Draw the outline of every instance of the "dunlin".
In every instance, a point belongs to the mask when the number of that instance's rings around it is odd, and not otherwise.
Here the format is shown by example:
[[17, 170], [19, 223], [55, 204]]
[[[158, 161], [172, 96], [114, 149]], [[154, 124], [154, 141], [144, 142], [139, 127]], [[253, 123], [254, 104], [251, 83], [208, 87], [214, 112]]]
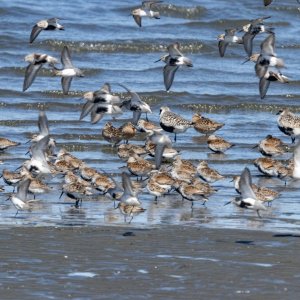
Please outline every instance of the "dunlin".
[[179, 67], [182, 66], [193, 67], [193, 64], [190, 58], [184, 56], [180, 51], [180, 45], [177, 41], [176, 43], [172, 44], [167, 47], [169, 54], [163, 56], [158, 60], [155, 62], [162, 61], [166, 63], [166, 64], [163, 70], [164, 82], [165, 87], [167, 92], [169, 91], [172, 85], [174, 80], [175, 74]]
[[148, 121], [141, 119], [137, 122], [137, 128], [142, 132], [151, 133], [155, 130], [156, 131], [163, 130], [159, 126], [149, 121]]
[[231, 43], [236, 44], [243, 44], [243, 41], [241, 37], [239, 37], [236, 35], [237, 29], [233, 28], [229, 29], [226, 29], [224, 34], [219, 35], [218, 38], [219, 42], [218, 43], [219, 53], [221, 57], [224, 57], [227, 46]]
[[135, 137], [137, 131], [135, 127], [131, 122], [127, 122], [120, 127], [122, 138], [125, 142], [127, 144], [129, 140]]
[[133, 112], [133, 117], [132, 122], [135, 126], [137, 124], [139, 120], [142, 113], [144, 113], [146, 114], [146, 118], [147, 120], [147, 115], [148, 113], [152, 113], [152, 111], [150, 107], [146, 102], [141, 100], [140, 96], [135, 92], [132, 91], [125, 86], [121, 84], [118, 84], [122, 87], [129, 93], [130, 93], [130, 100], [123, 101], [123, 103], [121, 106], [121, 107], [125, 106], [128, 109]]
[[6, 138], [0, 137], [0, 151], [3, 151], [11, 147], [14, 147], [20, 145], [20, 143], [19, 142], [15, 142], [10, 140]]
[[111, 143], [114, 148], [118, 143], [119, 143], [122, 141], [123, 137], [121, 129], [119, 128], [114, 127], [111, 122], [107, 122], [104, 126], [102, 130], [102, 136], [107, 142]]
[[54, 65], [58, 63], [58, 60], [50, 55], [37, 53], [33, 53], [26, 56], [25, 57], [25, 61], [30, 63], [29, 64], [26, 68], [24, 80], [23, 85], [23, 92], [25, 91], [31, 86], [35, 79], [40, 69], [47, 63], [51, 66], [53, 67]]
[[189, 128], [193, 127], [194, 123], [185, 119], [179, 115], [173, 112], [171, 112], [169, 107], [165, 106], [164, 106], [160, 108], [160, 125], [162, 129], [168, 132], [175, 133], [174, 139], [176, 143], [176, 137], [177, 133], [182, 133], [186, 131]]
[[142, 17], [147, 17], [156, 19], [160, 19], [160, 15], [158, 11], [154, 11], [153, 8], [155, 8], [155, 6], [164, 1], [156, 1], [150, 0], [152, 1], [143, 1], [142, 3], [142, 7], [140, 8], [134, 9], [131, 13], [136, 23], [139, 27], [142, 27]]
[[214, 152], [219, 153], [223, 153], [234, 145], [235, 144], [233, 144], [218, 136], [214, 135], [210, 135], [207, 140], [208, 147]]
[[130, 172], [131, 173], [136, 176], [141, 178], [142, 181], [142, 177], [148, 177], [150, 172], [156, 168], [155, 165], [141, 157], [140, 157], [134, 153], [132, 153], [127, 162], [127, 167]]
[[231, 203], [232, 203], [242, 208], [251, 209], [256, 211], [258, 216], [261, 218], [261, 216], [259, 212], [261, 210], [266, 210], [268, 209], [264, 206], [262, 201], [258, 200], [252, 188], [252, 179], [251, 174], [248, 168], [245, 168], [242, 173], [240, 179], [239, 188], [240, 186], [241, 197], [238, 198], [225, 204], [225, 205]]
[[264, 139], [259, 142], [258, 147], [259, 151], [264, 155], [267, 156], [274, 156], [284, 154], [284, 153], [288, 152], [288, 146], [282, 142], [279, 138], [274, 137], [271, 135], [267, 135]]
[[31, 43], [35, 40], [42, 30], [64, 30], [64, 27], [58, 23], [59, 19], [57, 18], [49, 18], [51, 19], [42, 20], [38, 21], [33, 27], [31, 33], [29, 42]]
[[224, 177], [217, 171], [209, 167], [207, 162], [206, 161], [202, 161], [198, 164], [197, 169], [197, 173], [199, 174], [200, 178], [209, 183], [212, 183], [225, 178]]
[[278, 112], [277, 115], [279, 115], [277, 122], [278, 128], [285, 134], [291, 136], [292, 142], [293, 144], [295, 140], [295, 137], [299, 135], [300, 133], [300, 116], [297, 115], [291, 112], [287, 109], [283, 109]]
[[61, 83], [63, 91], [63, 94], [68, 94], [71, 84], [72, 79], [76, 76], [79, 77], [84, 77], [84, 75], [82, 71], [78, 68], [74, 67], [74, 66], [71, 59], [70, 51], [68, 46], [64, 46], [64, 47], [61, 54], [61, 62], [63, 66], [63, 69], [59, 69], [53, 66], [54, 70], [54, 74], [57, 76], [61, 76]]
[[254, 165], [258, 168], [259, 171], [266, 175], [276, 177], [282, 179], [289, 175], [289, 171], [288, 168], [284, 166], [281, 162], [268, 157], [262, 157], [260, 158], [259, 158], [254, 161]]
[[141, 146], [133, 144], [120, 144], [118, 148], [118, 155], [122, 160], [126, 160], [127, 161], [132, 151], [138, 155], [142, 155], [147, 153], [145, 147], [141, 147]]
[[119, 203], [117, 207], [124, 216], [124, 220], [125, 224], [127, 221], [127, 217], [131, 217], [128, 223], [129, 225], [133, 219], [134, 215], [136, 215], [138, 214], [146, 211], [146, 209], [145, 209], [140, 206], [131, 205], [127, 205], [127, 204], [123, 202], [119, 202]]
[[213, 120], [205, 117], [198, 113], [196, 114], [194, 114], [192, 118], [193, 125], [195, 130], [203, 134], [208, 135], [213, 133], [223, 127], [225, 125], [222, 123], [220, 123]]
[[17, 172], [13, 172], [6, 169], [3, 169], [1, 177], [3, 178], [3, 180], [6, 184], [14, 187], [13, 191], [14, 193], [15, 186], [22, 180], [23, 176], [21, 173]]

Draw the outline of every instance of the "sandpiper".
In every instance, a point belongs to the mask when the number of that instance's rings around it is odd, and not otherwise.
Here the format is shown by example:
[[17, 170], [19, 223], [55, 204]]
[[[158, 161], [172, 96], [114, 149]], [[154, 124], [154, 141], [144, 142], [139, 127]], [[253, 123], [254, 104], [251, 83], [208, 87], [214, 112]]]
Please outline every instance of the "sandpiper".
[[134, 153], [132, 153], [127, 162], [127, 167], [130, 172], [131, 173], [136, 176], [141, 178], [140, 179], [142, 180], [142, 177], [148, 177], [150, 172], [156, 168], [155, 165], [141, 157], [140, 157]]
[[253, 40], [257, 34], [262, 33], [269, 33], [273, 34], [273, 32], [274, 28], [268, 27], [264, 25], [264, 20], [270, 18], [270, 16], [265, 16], [267, 17], [258, 18], [254, 20], [253, 20], [248, 24], [244, 25], [242, 31], [246, 31], [242, 38], [243, 42], [244, 48], [249, 58], [252, 54], [253, 44]]
[[162, 61], [166, 63], [166, 64], [163, 70], [164, 82], [165, 87], [167, 92], [169, 91], [173, 83], [174, 78], [176, 72], [180, 66], [194, 67], [192, 62], [190, 58], [184, 56], [180, 51], [180, 45], [177, 41], [176, 43], [172, 44], [167, 47], [169, 54], [165, 55], [164, 55], [158, 60], [155, 62]]
[[[254, 192], [257, 199], [263, 202], [267, 202], [268, 204], [269, 205], [273, 200], [279, 196], [279, 192], [273, 190], [265, 187], [260, 187], [252, 183], [252, 185], [251, 186]], [[233, 179], [234, 185], [236, 190], [240, 195], [240, 176], [234, 176]]]
[[182, 133], [186, 131], [189, 128], [193, 127], [194, 123], [185, 119], [179, 115], [174, 113], [175, 112], [171, 112], [169, 107], [165, 106], [164, 106], [160, 108], [160, 125], [162, 129], [168, 132], [175, 133], [174, 141], [176, 142], [176, 137], [177, 133]]
[[125, 106], [128, 109], [133, 112], [133, 115], [132, 122], [135, 126], [137, 124], [139, 120], [142, 113], [146, 113], [146, 118], [147, 120], [147, 115], [148, 113], [152, 113], [152, 111], [150, 107], [146, 102], [141, 100], [140, 96], [135, 92], [132, 91], [125, 86], [121, 84], [118, 84], [122, 87], [129, 93], [130, 93], [130, 100], [126, 100], [122, 103], [121, 107]]
[[3, 178], [3, 180], [6, 184], [14, 187], [13, 191], [14, 193], [15, 186], [22, 180], [23, 176], [20, 172], [13, 172], [6, 169], [3, 169], [1, 177]]
[[79, 182], [73, 182], [75, 183], [65, 184], [63, 185], [61, 194], [59, 198], [61, 198], [63, 194], [65, 194], [70, 198], [76, 201], [74, 206], [75, 208], [79, 208], [80, 204], [81, 204], [84, 197], [92, 195], [92, 191], [91, 187], [89, 187]]
[[284, 166], [281, 162], [268, 157], [263, 157], [259, 158], [254, 161], [254, 165], [257, 167], [260, 172], [266, 175], [276, 177], [283, 179], [290, 174], [288, 168]]
[[146, 209], [145, 209], [140, 206], [131, 205], [127, 205], [127, 204], [123, 202], [119, 202], [117, 207], [124, 216], [124, 220], [125, 224], [127, 221], [127, 217], [131, 217], [128, 223], [129, 225], [133, 219], [134, 215], [136, 215], [138, 214], [146, 211]]
[[123, 137], [121, 129], [119, 128], [114, 127], [111, 122], [107, 122], [104, 126], [102, 130], [102, 136], [107, 142], [111, 143], [114, 148], [118, 143], [119, 143], [122, 141]]
[[206, 161], [202, 161], [198, 164], [197, 169], [197, 173], [199, 174], [200, 178], [209, 183], [212, 183], [225, 178], [224, 177], [217, 171], [209, 167], [207, 162]]
[[161, 197], [169, 192], [169, 190], [167, 188], [163, 187], [160, 185], [154, 180], [149, 179], [147, 183], [146, 187], [148, 191], [151, 195], [155, 196], [155, 197], [154, 201], [157, 202], [158, 197]]
[[274, 156], [283, 154], [287, 152], [288, 152], [288, 146], [282, 142], [279, 138], [274, 137], [271, 135], [267, 135], [264, 139], [259, 142], [258, 147], [259, 150], [263, 155], [268, 156]]
[[283, 109], [278, 112], [277, 115], [279, 115], [277, 122], [278, 128], [285, 134], [291, 136], [292, 142], [293, 144], [295, 141], [295, 137], [300, 134], [300, 116], [296, 115], [288, 110], [289, 109]]
[[210, 135], [207, 139], [207, 142], [209, 149], [216, 153], [223, 153], [234, 145], [222, 138], [218, 136], [214, 135]]
[[70, 51], [68, 46], [64, 46], [64, 47], [61, 54], [61, 62], [63, 66], [63, 69], [59, 69], [53, 66], [55, 76], [61, 76], [61, 83], [63, 91], [63, 94], [68, 94], [71, 84], [72, 79], [76, 76], [79, 77], [84, 77], [84, 75], [82, 71], [78, 68], [74, 67], [73, 62], [72, 64], [71, 58]]
[[58, 23], [59, 19], [57, 18], [49, 18], [51, 19], [42, 20], [38, 21], [33, 27], [31, 32], [29, 41], [31, 44], [35, 40], [42, 30], [64, 30], [64, 27]]
[[96, 190], [97, 190], [105, 194], [107, 193], [109, 189], [112, 189], [116, 187], [116, 186], [114, 182], [111, 178], [111, 177], [105, 174], [97, 172], [92, 178], [92, 181], [91, 181]]
[[132, 151], [138, 155], [142, 155], [147, 153], [145, 147], [141, 147], [141, 146], [133, 144], [120, 144], [118, 148], [118, 155], [122, 160], [126, 160], [127, 161]]
[[20, 145], [20, 143], [19, 142], [15, 142], [3, 137], [0, 137], [0, 151], [3, 151], [11, 147], [14, 147]]
[[135, 137], [137, 131], [135, 127], [131, 122], [127, 122], [120, 127], [122, 138], [125, 142], [127, 144], [129, 140]]
[[158, 4], [164, 1], [158, 1], [152, 0], [150, 1], [143, 1], [142, 3], [142, 7], [140, 8], [134, 9], [131, 13], [136, 23], [139, 27], [142, 27], [142, 17], [147, 17], [156, 19], [160, 19], [160, 15], [158, 11], [151, 10]]
[[236, 35], [237, 29], [233, 28], [231, 28], [225, 30], [225, 34], [220, 34], [218, 37], [219, 42], [218, 43], [219, 53], [221, 57], [224, 57], [227, 46], [231, 43], [236, 44], [243, 44], [243, 41], [241, 37], [239, 37]]
[[137, 128], [142, 132], [151, 133], [154, 131], [152, 130], [158, 131], [163, 130], [159, 126], [149, 121], [148, 121], [141, 119], [137, 122]]
[[235, 199], [225, 204], [226, 205], [230, 203], [232, 203], [242, 208], [251, 209], [256, 211], [258, 216], [261, 218], [261, 216], [259, 212], [261, 210], [266, 210], [268, 209], [264, 206], [262, 201], [258, 200], [252, 188], [252, 179], [251, 174], [248, 168], [245, 168], [242, 173], [240, 179], [239, 188], [240, 186], [241, 197]]
[[190, 183], [195, 176], [197, 172], [197, 170], [195, 166], [190, 162], [186, 160], [182, 160], [180, 156], [178, 155], [173, 162], [171, 173], [171, 176], [175, 179], [181, 180], [186, 182]]
[[122, 175], [122, 185], [124, 192], [121, 198], [120, 197], [120, 202], [126, 205], [140, 207], [141, 205], [141, 203], [139, 199], [138, 198], [138, 193], [133, 187], [133, 185], [129, 176], [126, 172], [123, 172]]
[[213, 120], [205, 117], [198, 113], [196, 114], [194, 114], [192, 118], [193, 125], [195, 130], [203, 134], [208, 135], [213, 133], [223, 127], [225, 125], [222, 123], [220, 123]]
[[25, 61], [30, 63], [29, 64], [26, 68], [24, 80], [23, 85], [23, 92], [25, 91], [31, 86], [35, 79], [40, 69], [47, 63], [50, 64], [48, 65], [53, 67], [53, 66], [58, 63], [58, 60], [50, 55], [37, 53], [33, 53], [25, 56]]

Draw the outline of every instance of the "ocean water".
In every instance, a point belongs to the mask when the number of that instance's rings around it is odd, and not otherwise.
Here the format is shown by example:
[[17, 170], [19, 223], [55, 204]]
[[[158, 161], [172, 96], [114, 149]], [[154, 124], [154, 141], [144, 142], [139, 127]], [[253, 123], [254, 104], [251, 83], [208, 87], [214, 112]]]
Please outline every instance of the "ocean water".
[[[166, 105], [189, 120], [196, 111], [225, 124], [218, 134], [236, 145], [224, 155], [215, 155], [209, 150], [203, 137], [192, 129], [179, 135], [174, 147], [180, 151], [182, 158], [189, 159], [196, 165], [199, 160], [205, 160], [227, 178], [214, 184], [219, 191], [211, 196], [205, 208], [196, 202], [192, 211], [188, 202], [182, 202], [179, 195], [173, 194], [163, 197], [156, 204], [146, 190], [139, 196], [147, 211], [133, 219], [133, 225], [145, 227], [163, 224], [179, 224], [197, 226], [221, 227], [283, 231], [300, 231], [299, 182], [288, 181], [286, 185], [282, 180], [262, 176], [254, 166], [252, 161], [261, 155], [253, 146], [270, 133], [291, 145], [291, 139], [280, 132], [276, 124], [278, 110], [287, 106], [295, 112], [300, 112], [299, 51], [300, 5], [295, 0], [277, 1], [265, 9], [261, 0], [239, 2], [237, 7], [230, 1], [179, 1], [165, 2], [160, 5], [161, 20], [143, 19], [143, 28], [138, 28], [130, 14], [131, 10], [139, 6], [139, 1], [111, 1], [103, 3], [98, 1], [39, 1], [2, 1], [0, 7], [1, 26], [0, 35], [0, 128], [1, 136], [21, 142], [20, 146], [0, 153], [0, 173], [5, 168], [13, 171], [24, 162], [29, 145], [25, 143], [37, 130], [37, 118], [40, 110], [45, 110], [49, 119], [51, 136], [56, 139], [58, 149], [63, 147], [92, 166], [114, 175], [117, 181], [125, 165], [117, 156], [116, 151], [101, 136], [102, 126], [112, 118], [106, 115], [97, 125], [91, 125], [88, 118], [79, 122], [83, 92], [97, 90], [106, 82], [111, 83], [113, 91], [125, 97], [124, 91], [117, 83], [123, 84], [140, 95], [151, 107], [153, 112], [148, 119], [158, 123], [160, 106]], [[124, 223], [123, 216], [113, 208], [113, 203], [104, 196], [84, 200], [81, 210], [74, 210], [70, 199], [65, 198], [59, 199], [62, 182], [61, 176], [47, 179], [53, 190], [49, 193], [38, 197], [42, 202], [42, 207], [30, 213], [24, 212], [14, 219], [15, 209], [7, 198], [12, 191], [11, 187], [5, 186], [5, 192], [0, 194], [0, 225], [5, 226], [119, 225]], [[244, 25], [250, 20], [264, 16], [272, 16], [266, 22], [276, 29], [276, 54], [285, 60], [286, 67], [281, 71], [292, 80], [287, 84], [271, 83], [267, 96], [261, 101], [258, 91], [258, 79], [255, 75], [253, 63], [241, 64], [247, 58], [242, 45], [229, 45], [224, 58], [219, 57], [217, 37], [224, 29]], [[31, 52], [46, 53], [58, 58], [64, 45], [71, 48], [73, 64], [84, 71], [85, 77], [73, 79], [69, 96], [62, 95], [60, 80], [44, 67], [30, 88], [23, 94], [22, 87], [26, 65], [23, 57]], [[231, 180], [233, 175], [239, 175], [245, 166], [249, 167], [253, 175], [253, 181], [281, 192], [280, 196], [264, 214], [262, 219], [257, 218], [255, 212], [241, 210], [231, 205], [223, 206], [236, 195]], [[168, 44], [180, 42], [182, 52], [193, 60], [193, 68], [182, 68], [178, 70], [170, 93], [165, 93], [162, 74], [163, 62], [153, 63], [166, 52]], [[58, 16], [66, 31], [42, 31], [33, 44], [28, 42], [32, 26], [41, 19]], [[132, 117], [130, 112], [125, 112], [113, 122], [118, 127]], [[261, 43], [267, 35], [261, 34], [254, 39], [254, 52], [259, 52]], [[279, 158], [285, 161], [291, 157], [291, 152]], [[140, 134], [133, 142], [142, 145]]]

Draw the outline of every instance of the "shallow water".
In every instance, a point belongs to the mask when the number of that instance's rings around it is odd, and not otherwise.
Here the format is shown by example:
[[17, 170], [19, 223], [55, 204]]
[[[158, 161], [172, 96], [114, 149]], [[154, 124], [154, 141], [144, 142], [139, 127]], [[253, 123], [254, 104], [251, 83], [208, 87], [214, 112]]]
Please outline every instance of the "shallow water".
[[[3, 21], [1, 30], [0, 93], [0, 130], [2, 136], [21, 142], [20, 146], [0, 154], [0, 172], [5, 168], [14, 170], [27, 158], [25, 154], [29, 145], [25, 143], [37, 129], [38, 110], [45, 110], [49, 119], [51, 135], [56, 139], [58, 148], [64, 147], [89, 165], [115, 175], [117, 180], [125, 163], [119, 160], [114, 149], [101, 137], [101, 128], [110, 117], [106, 117], [96, 125], [90, 125], [89, 120], [79, 121], [83, 92], [97, 89], [105, 82], [111, 82], [113, 91], [123, 93], [118, 83], [122, 83], [138, 93], [152, 107], [153, 113], [149, 118], [157, 123], [160, 106], [167, 105], [173, 110], [190, 119], [196, 111], [226, 124], [217, 134], [237, 145], [223, 155], [217, 155], [210, 152], [203, 137], [192, 129], [178, 136], [178, 142], [173, 146], [180, 151], [183, 158], [192, 160], [195, 164], [200, 160], [206, 160], [227, 178], [213, 185], [219, 191], [211, 196], [206, 207], [196, 202], [192, 211], [188, 202], [182, 202], [179, 196], [175, 194], [160, 198], [157, 205], [146, 191], [139, 195], [147, 211], [134, 218], [133, 224], [144, 227], [162, 224], [180, 224], [196, 226], [221, 227], [283, 231], [298, 231], [300, 227], [299, 183], [288, 181], [286, 187], [282, 180], [262, 177], [252, 163], [260, 154], [252, 147], [268, 134], [273, 134], [290, 144], [290, 140], [279, 131], [276, 124], [278, 110], [287, 106], [300, 113], [299, 75], [300, 70], [295, 59], [300, 47], [298, 39], [300, 14], [296, 0], [285, 1], [285, 5], [278, 1], [268, 8], [263, 8], [261, 0], [239, 2], [239, 10], [232, 10], [229, 1], [189, 1], [188, 7], [184, 7], [182, 1], [172, 1], [172, 5], [162, 4], [160, 20], [144, 19], [142, 28], [138, 28], [128, 13], [137, 3], [125, 1], [110, 1], [104, 8], [96, 1], [73, 1], [72, 7], [66, 0], [60, 1], [58, 14], [56, 4], [51, 1], [40, 1], [38, 6], [35, 1], [6, 1], [1, 4], [0, 15]], [[120, 225], [124, 223], [123, 215], [113, 208], [112, 202], [104, 196], [84, 200], [81, 210], [73, 210], [71, 199], [59, 199], [62, 178], [48, 178], [49, 185], [54, 189], [49, 193], [38, 197], [42, 205], [30, 213], [21, 213], [14, 219], [15, 209], [9, 201], [4, 201], [13, 188], [5, 186], [5, 192], [0, 195], [0, 225], [8, 226]], [[285, 60], [287, 67], [283, 71], [292, 81], [285, 85], [272, 83], [265, 99], [261, 101], [258, 94], [258, 80], [255, 76], [253, 64], [241, 64], [245, 58], [243, 48], [229, 45], [224, 58], [219, 57], [216, 37], [226, 28], [239, 26], [250, 20], [265, 15], [273, 16], [268, 20], [276, 29], [277, 54]], [[50, 72], [44, 68], [28, 91], [21, 93], [25, 67], [24, 56], [32, 52], [44, 52], [59, 58], [61, 49], [65, 44], [71, 46], [73, 63], [84, 70], [85, 78], [74, 78], [69, 96], [62, 96], [59, 79], [52, 76]], [[255, 181], [281, 192], [280, 196], [259, 220], [252, 211], [245, 211], [224, 203], [236, 196], [231, 180], [232, 175], [240, 174], [245, 165], [250, 168]], [[181, 43], [183, 52], [193, 60], [194, 68], [178, 70], [170, 94], [164, 91], [162, 73], [163, 63], [154, 63], [165, 51], [165, 47], [176, 40]], [[31, 46], [27, 43], [32, 24], [45, 17], [44, 5], [47, 9], [47, 16], [58, 16], [67, 30], [60, 32], [42, 32]], [[118, 126], [131, 117], [130, 112], [126, 112], [114, 123]], [[254, 47], [257, 52], [264, 35], [256, 37]], [[279, 158], [285, 160], [291, 158], [290, 153]], [[141, 144], [142, 135], [132, 142]]]

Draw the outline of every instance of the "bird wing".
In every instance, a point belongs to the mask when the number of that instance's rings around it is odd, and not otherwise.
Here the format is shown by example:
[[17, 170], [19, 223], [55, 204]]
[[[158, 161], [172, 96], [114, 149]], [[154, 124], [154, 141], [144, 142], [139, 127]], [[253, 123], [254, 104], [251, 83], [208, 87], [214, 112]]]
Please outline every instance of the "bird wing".
[[156, 144], [155, 151], [155, 163], [156, 169], [159, 169], [161, 165], [162, 161], [163, 153], [166, 147], [166, 145], [162, 144]]
[[122, 186], [124, 190], [124, 194], [129, 194], [127, 195], [135, 196], [135, 193], [133, 189], [132, 183], [128, 174], [124, 172], [122, 172]]
[[180, 66], [175, 66], [167, 64], [167, 66], [166, 64], [163, 70], [164, 82], [164, 84], [167, 92], [171, 88], [174, 78], [175, 74], [179, 67]]
[[259, 90], [261, 99], [265, 99], [263, 98], [265, 97], [268, 90], [270, 84], [270, 80], [266, 79], [267, 78], [262, 77], [259, 82]]
[[30, 36], [30, 38], [29, 42], [31, 43], [35, 42], [34, 41], [42, 30], [44, 29], [40, 27], [36, 24], [35, 24], [32, 29]]
[[99, 105], [96, 105], [92, 108], [91, 113], [91, 123], [94, 124], [98, 123], [103, 117], [104, 115], [104, 113], [99, 113], [97, 112], [98, 106]]
[[272, 56], [276, 54], [274, 54], [275, 46], [275, 33], [271, 34], [261, 43], [261, 53], [266, 55], [270, 55]]
[[255, 65], [255, 69], [256, 75], [260, 78], [264, 77], [266, 74], [268, 70], [269, 66], [269, 61], [260, 56], [257, 61]]
[[167, 47], [169, 53], [171, 57], [182, 56], [183, 56], [179, 49], [180, 47], [179, 43], [175, 42], [177, 43], [172, 44]]
[[141, 116], [142, 112], [141, 110], [134, 110], [133, 113], [133, 117], [132, 122], [135, 126], [137, 124]]
[[38, 125], [39, 131], [41, 135], [45, 136], [49, 135], [49, 126], [47, 117], [45, 112], [44, 111], [40, 111], [38, 121]]
[[249, 57], [252, 55], [253, 47], [253, 40], [255, 36], [255, 35], [250, 32], [246, 32], [243, 36], [242, 38], [243, 42], [244, 48], [246, 52]]
[[101, 87], [100, 92], [106, 94], [111, 94], [111, 87], [109, 83], [106, 83]]
[[133, 17], [135, 21], [139, 27], [142, 27], [142, 20], [141, 16], [137, 15], [133, 15]]
[[63, 64], [64, 68], [68, 69], [69, 68], [74, 68], [73, 64], [72, 63], [71, 58], [70, 51], [68, 46], [64, 46], [64, 47], [61, 54], [61, 63]]
[[219, 52], [219, 53], [221, 57], [224, 57], [226, 49], [228, 45], [228, 43], [223, 40], [220, 40], [218, 44]]
[[241, 175], [240, 182], [240, 191], [243, 199], [251, 198], [256, 200], [256, 197], [251, 185], [252, 185], [252, 181], [251, 174], [248, 168], [245, 168], [242, 173]]
[[68, 94], [69, 90], [71, 85], [72, 77], [62, 77], [61, 79], [61, 83], [63, 91], [63, 94], [66, 94], [64, 95]]
[[23, 92], [27, 90], [31, 85], [35, 79], [39, 70], [42, 68], [42, 64], [38, 64], [30, 63], [26, 68], [24, 80], [23, 85]]
[[81, 120], [85, 118], [91, 111], [95, 105], [93, 102], [89, 101], [88, 101], [83, 105], [81, 113], [79, 120]]
[[16, 195], [20, 200], [25, 201], [27, 200], [27, 195], [29, 186], [31, 182], [31, 179], [29, 178], [25, 178], [20, 181], [17, 188], [17, 193]]

